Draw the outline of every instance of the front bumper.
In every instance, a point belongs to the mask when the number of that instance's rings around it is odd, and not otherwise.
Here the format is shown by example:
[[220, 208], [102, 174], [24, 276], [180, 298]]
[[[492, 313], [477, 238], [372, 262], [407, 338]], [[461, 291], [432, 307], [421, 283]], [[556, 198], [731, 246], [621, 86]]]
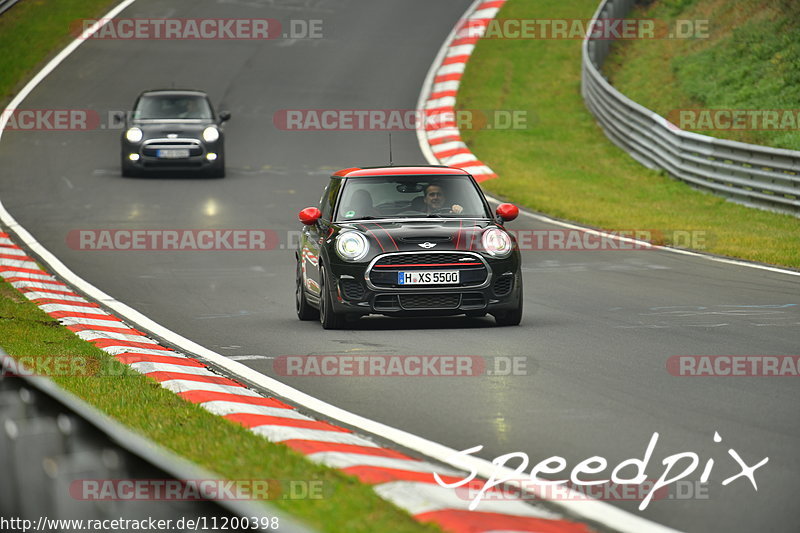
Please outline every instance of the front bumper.
[[[211, 143], [196, 139], [181, 139], [168, 141], [176, 144], [170, 145], [163, 143], [155, 143], [151, 140], [138, 143], [131, 143], [123, 139], [121, 149], [121, 155], [124, 164], [132, 168], [143, 170], [151, 169], [184, 171], [189, 170], [200, 170], [213, 168], [219, 166], [224, 158], [224, 146], [221, 139]], [[172, 158], [158, 157], [158, 149], [185, 149], [189, 151], [189, 157]], [[130, 159], [130, 154], [139, 155], [136, 161]], [[212, 160], [207, 157], [209, 153], [215, 154], [216, 158]]]
[[508, 258], [501, 260], [482, 257], [487, 273], [485, 279], [459, 286], [380, 287], [372, 283], [367, 266], [344, 263], [331, 264], [332, 282], [330, 287], [334, 312], [355, 315], [380, 314], [392, 316], [449, 315], [484, 312], [490, 313], [514, 309], [519, 305], [520, 275], [519, 255], [515, 252]]

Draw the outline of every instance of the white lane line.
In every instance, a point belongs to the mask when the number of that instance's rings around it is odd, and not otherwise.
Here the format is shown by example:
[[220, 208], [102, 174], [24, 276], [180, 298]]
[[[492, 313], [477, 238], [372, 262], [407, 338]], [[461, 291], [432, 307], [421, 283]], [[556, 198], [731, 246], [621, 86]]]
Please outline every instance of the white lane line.
[[[415, 515], [428, 512], [450, 509], [463, 510], [468, 510], [470, 503], [469, 497], [470, 491], [460, 492], [456, 489], [442, 487], [438, 485], [418, 482], [400, 481], [378, 484], [374, 488], [378, 494]], [[539, 507], [532, 506], [520, 500], [505, 500], [501, 501], [486, 499], [480, 502], [475, 511], [480, 512], [490, 512], [518, 516], [554, 520], [564, 519], [564, 517]]]

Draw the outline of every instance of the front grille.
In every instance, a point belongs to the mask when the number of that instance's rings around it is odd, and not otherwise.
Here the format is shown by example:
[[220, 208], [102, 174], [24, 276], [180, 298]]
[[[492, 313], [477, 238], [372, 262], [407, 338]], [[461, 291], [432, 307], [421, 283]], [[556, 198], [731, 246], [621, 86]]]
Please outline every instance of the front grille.
[[513, 276], [509, 275], [499, 277], [494, 284], [494, 291], [495, 295], [499, 297], [507, 295], [511, 290], [512, 286]]
[[460, 283], [449, 287], [476, 287], [486, 283], [488, 272], [486, 266], [476, 254], [454, 252], [450, 253], [400, 253], [388, 254], [380, 258], [369, 271], [369, 280], [374, 286], [382, 288], [394, 288], [403, 287], [398, 282], [398, 272], [404, 271], [445, 270], [459, 270]]
[[453, 294], [403, 294], [399, 296], [400, 300], [400, 305], [405, 309], [457, 309], [460, 303], [461, 295], [457, 293]]
[[199, 141], [194, 139], [177, 139], [173, 140], [159, 139], [144, 142], [142, 149], [142, 155], [150, 157], [158, 157], [158, 150], [167, 149], [188, 149], [190, 157], [203, 155], [203, 149]]
[[361, 300], [365, 294], [365, 289], [362, 283], [356, 280], [350, 279], [340, 280], [340, 286], [344, 297], [349, 300]]

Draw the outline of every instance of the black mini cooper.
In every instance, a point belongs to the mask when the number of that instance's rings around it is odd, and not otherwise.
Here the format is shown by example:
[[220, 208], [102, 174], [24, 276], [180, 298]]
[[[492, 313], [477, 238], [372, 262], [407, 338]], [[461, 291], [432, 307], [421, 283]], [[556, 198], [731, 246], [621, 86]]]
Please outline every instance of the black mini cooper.
[[326, 330], [344, 327], [345, 318], [373, 314], [396, 316], [445, 315], [464, 314], [473, 318], [493, 314], [498, 325], [519, 325], [522, 316], [523, 296], [520, 255], [513, 236], [502, 225], [518, 216], [518, 209], [510, 204], [501, 204], [494, 215], [474, 178], [462, 169], [437, 166], [347, 168], [332, 175], [318, 206], [305, 208], [298, 215], [304, 227], [297, 257], [296, 284], [296, 309], [300, 320], [319, 319]]
[[230, 112], [216, 114], [206, 94], [202, 91], [166, 89], [145, 91], [136, 100], [133, 110], [125, 118], [126, 125], [121, 138], [121, 172], [123, 176], [137, 176], [149, 171], [167, 171], [198, 172], [210, 177], [225, 177], [224, 135], [222, 129], [222, 123], [230, 119]]

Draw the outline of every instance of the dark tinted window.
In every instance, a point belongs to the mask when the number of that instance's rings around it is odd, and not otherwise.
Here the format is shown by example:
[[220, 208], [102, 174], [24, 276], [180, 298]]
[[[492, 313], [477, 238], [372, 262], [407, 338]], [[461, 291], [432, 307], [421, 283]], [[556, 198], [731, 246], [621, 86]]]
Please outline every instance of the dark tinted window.
[[[351, 178], [346, 181], [336, 217], [337, 221], [355, 220], [361, 218], [410, 218], [433, 215], [447, 217], [491, 218], [478, 188], [468, 176], [396, 176]], [[435, 195], [438, 199], [437, 204], [425, 199]], [[453, 206], [461, 208], [454, 211]]]
[[321, 199], [320, 210], [322, 213], [322, 219], [331, 220], [336, 201], [342, 182], [342, 180], [338, 178], [332, 178]]
[[198, 95], [182, 95], [160, 94], [158, 95], [145, 95], [140, 98], [134, 111], [134, 119], [212, 119], [213, 115], [210, 105], [205, 97]]

